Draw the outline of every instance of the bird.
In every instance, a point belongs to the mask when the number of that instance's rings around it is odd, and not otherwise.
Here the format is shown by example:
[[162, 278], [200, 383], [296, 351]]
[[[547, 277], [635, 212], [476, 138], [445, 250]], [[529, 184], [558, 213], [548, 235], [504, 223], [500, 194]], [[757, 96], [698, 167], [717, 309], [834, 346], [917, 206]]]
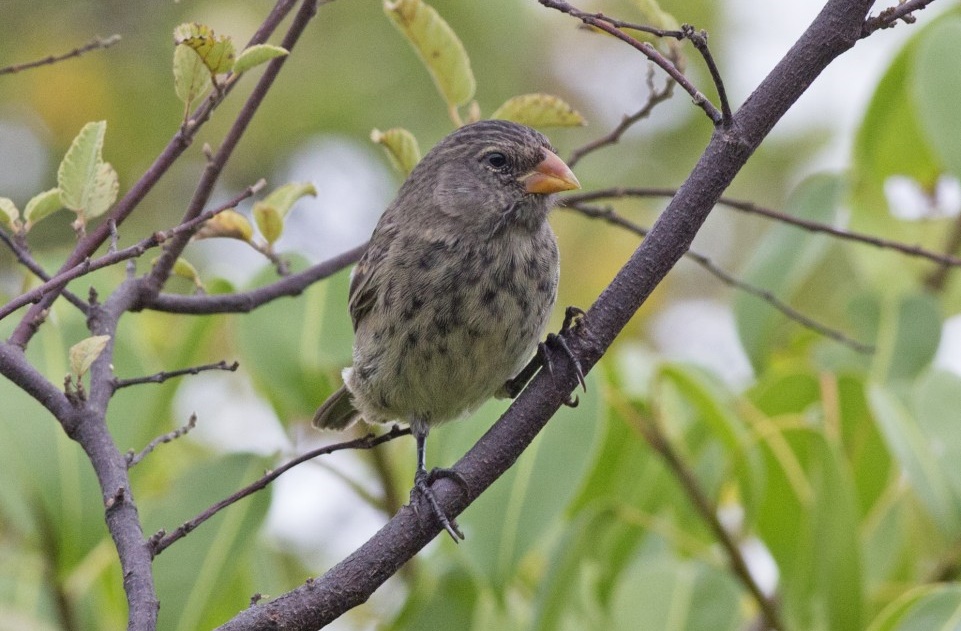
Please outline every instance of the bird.
[[576, 177], [543, 134], [522, 124], [501, 120], [484, 120], [460, 126], [431, 149], [410, 173], [376, 225], [365, 252], [351, 273], [348, 305], [355, 335], [351, 366], [343, 370], [343, 385], [320, 406], [313, 419], [314, 427], [341, 431], [361, 418], [370, 423], [407, 423], [416, 442], [417, 466], [413, 491], [423, 495], [445, 530], [456, 541], [464, 536], [438, 505], [430, 485], [439, 477], [449, 477], [466, 487], [462, 477], [451, 469], [426, 470], [426, 441], [431, 427], [465, 416], [492, 397], [516, 396], [517, 384], [511, 381], [535, 358], [554, 306], [559, 278], [559, 255], [555, 236], [546, 219], [556, 193], [581, 187]]

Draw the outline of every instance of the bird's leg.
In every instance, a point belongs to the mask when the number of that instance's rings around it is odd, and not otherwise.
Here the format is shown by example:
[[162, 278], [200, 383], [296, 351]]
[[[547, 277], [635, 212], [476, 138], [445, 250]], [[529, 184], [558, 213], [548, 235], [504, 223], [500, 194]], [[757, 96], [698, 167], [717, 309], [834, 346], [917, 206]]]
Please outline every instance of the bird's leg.
[[439, 505], [432, 489], [433, 482], [441, 478], [450, 478], [463, 488], [465, 492], [469, 490], [468, 484], [461, 474], [452, 469], [435, 468], [428, 472], [426, 468], [426, 439], [429, 431], [425, 423], [412, 423], [411, 427], [416, 440], [417, 456], [417, 469], [415, 474], [414, 487], [411, 492], [411, 500], [413, 504], [415, 492], [420, 493], [430, 506], [434, 514], [443, 527], [456, 543], [465, 538], [454, 519], [449, 519]]
[[[559, 334], [549, 333], [545, 341], [538, 344], [537, 353], [518, 375], [506, 382], [501, 391], [510, 398], [516, 397], [534, 375], [539, 368], [543, 367], [555, 383], [553, 365], [550, 355], [550, 348], [553, 347], [566, 355], [573, 365], [579, 382], [586, 393], [586, 385], [583, 371], [580, 363], [574, 355], [563, 336], [567, 332], [572, 330], [578, 326], [585, 313], [577, 307], [569, 306], [565, 312], [565, 317]], [[576, 407], [580, 400], [574, 396], [565, 401], [565, 405]]]

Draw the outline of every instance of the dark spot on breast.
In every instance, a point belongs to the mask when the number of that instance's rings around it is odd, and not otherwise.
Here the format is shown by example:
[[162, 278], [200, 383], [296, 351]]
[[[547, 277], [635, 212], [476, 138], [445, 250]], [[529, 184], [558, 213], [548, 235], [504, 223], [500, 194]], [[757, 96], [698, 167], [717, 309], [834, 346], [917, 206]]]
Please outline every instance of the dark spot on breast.
[[441, 254], [446, 248], [443, 242], [434, 242], [429, 243], [418, 259], [418, 267], [423, 270], [429, 270], [435, 267], [439, 259]]
[[404, 344], [404, 348], [405, 352], [410, 352], [415, 346], [419, 340], [419, 334], [413, 331], [409, 331], [406, 336]]
[[493, 288], [488, 288], [484, 293], [482, 299], [487, 306], [496, 299], [498, 292]]
[[378, 392], [378, 401], [381, 407], [385, 409], [390, 409], [390, 403], [384, 391]]

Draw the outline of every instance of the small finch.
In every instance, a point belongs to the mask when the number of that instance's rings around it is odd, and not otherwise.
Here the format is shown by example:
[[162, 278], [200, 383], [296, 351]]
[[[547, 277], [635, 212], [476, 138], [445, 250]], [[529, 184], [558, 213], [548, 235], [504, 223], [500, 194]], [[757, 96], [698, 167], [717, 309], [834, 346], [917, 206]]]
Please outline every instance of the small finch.
[[380, 219], [366, 251], [353, 272], [349, 292], [349, 308], [355, 332], [352, 366], [343, 371], [344, 385], [321, 406], [312, 422], [318, 428], [343, 429], [360, 418], [374, 423], [407, 422], [418, 446], [415, 489], [426, 497], [441, 524], [456, 539], [462, 536], [435, 501], [430, 484], [438, 477], [460, 477], [449, 468], [426, 472], [425, 445], [430, 427], [464, 416], [493, 396], [507, 396], [505, 384], [522, 370], [537, 349], [555, 302], [559, 271], [557, 241], [546, 219], [555, 192], [579, 188], [578, 180], [541, 133], [517, 123], [493, 120], [469, 124], [448, 135], [419, 162]]

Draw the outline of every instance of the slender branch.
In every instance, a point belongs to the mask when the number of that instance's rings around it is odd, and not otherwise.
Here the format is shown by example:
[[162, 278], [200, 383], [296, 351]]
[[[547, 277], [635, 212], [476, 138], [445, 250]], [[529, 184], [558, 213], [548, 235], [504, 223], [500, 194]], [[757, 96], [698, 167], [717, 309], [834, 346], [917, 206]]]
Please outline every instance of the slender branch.
[[[191, 124], [185, 128], [181, 126], [161, 153], [142, 176], [117, 203], [106, 219], [77, 243], [73, 251], [62, 265], [59, 272], [75, 267], [91, 256], [110, 236], [112, 229], [116, 229], [136, 208], [153, 187], [190, 145], [194, 137], [237, 83], [232, 80], [220, 90], [212, 93], [197, 109], [191, 117]], [[36, 331], [46, 311], [59, 294], [59, 288], [48, 293], [27, 312], [9, 339], [11, 343], [25, 348]], [[250, 44], [263, 43], [293, 8], [297, 0], [278, 0], [273, 9], [252, 38]]]
[[[245, 102], [215, 155], [209, 159], [184, 216], [184, 221], [188, 221], [198, 216], [207, 202], [223, 169], [249, 125], [254, 115], [288, 59], [287, 55], [278, 57], [270, 61], [253, 90]], [[176, 236], [166, 248], [146, 279], [146, 285], [153, 294], [159, 293], [169, 276], [177, 259], [190, 240], [190, 232]], [[280, 45], [288, 51], [292, 51], [303, 32], [316, 13], [318, 0], [304, 0], [286, 33]]]
[[647, 78], [647, 84], [649, 91], [647, 99], [643, 106], [633, 114], [624, 116], [621, 121], [610, 133], [573, 150], [567, 160], [567, 164], [571, 168], [585, 156], [604, 147], [617, 143], [625, 132], [636, 123], [648, 117], [657, 105], [669, 99], [672, 95], [676, 82], [669, 78], [661, 89], [657, 89], [654, 84], [654, 69], [650, 66]]
[[[855, 340], [842, 333], [815, 320], [795, 309], [768, 290], [746, 282], [717, 266], [708, 256], [689, 250], [683, 255], [688, 259], [693, 261], [727, 285], [759, 298], [798, 324], [861, 353], [874, 353], [875, 347]], [[566, 199], [564, 207], [592, 218], [596, 218], [626, 229], [643, 237], [647, 236], [649, 230], [625, 218], [608, 208], [600, 209], [582, 203], [568, 204]]]
[[173, 441], [185, 435], [190, 431], [195, 428], [197, 422], [197, 418], [196, 414], [191, 414], [186, 424], [172, 431], [157, 437], [150, 441], [144, 449], [136, 453], [131, 450], [126, 453], [125, 456], [128, 468], [131, 468], [141, 461], [161, 444], [165, 444]]
[[162, 383], [172, 378], [187, 375], [196, 375], [203, 371], [216, 370], [221, 370], [233, 372], [239, 367], [239, 363], [235, 361], [229, 365], [224, 359], [219, 362], [170, 371], [164, 371], [143, 377], [124, 379], [113, 379], [113, 385], [115, 390], [130, 386], [151, 383]]
[[111, 252], [96, 259], [87, 259], [73, 267], [62, 271], [39, 286], [15, 298], [0, 308], [0, 320], [27, 304], [40, 302], [48, 295], [61, 289], [72, 280], [116, 263], [142, 256], [146, 251], [182, 234], [191, 234], [205, 222], [214, 216], [237, 205], [241, 201], [250, 197], [263, 188], [265, 184], [264, 180], [260, 180], [226, 203], [166, 231], [157, 232], [129, 247]]
[[715, 125], [720, 125], [724, 120], [723, 116], [704, 94], [699, 91], [676, 66], [659, 52], [649, 42], [642, 42], [620, 30], [615, 24], [619, 23], [629, 28], [665, 36], [683, 38], [683, 34], [678, 37], [675, 31], [662, 31], [658, 29], [640, 28], [640, 25], [633, 25], [608, 18], [602, 14], [590, 13], [579, 10], [563, 0], [538, 0], [543, 6], [557, 10], [580, 20], [584, 23], [604, 31], [630, 45], [660, 67], [690, 95], [696, 105], [704, 111]]
[[119, 42], [122, 38], [118, 33], [105, 38], [97, 37], [86, 44], [61, 55], [50, 55], [41, 59], [29, 62], [2, 67], [0, 67], [0, 75], [13, 74], [25, 70], [47, 65], [52, 65], [65, 60], [78, 57], [88, 52], [95, 50], [108, 48]]
[[[943, 254], [915, 246], [862, 233], [851, 231], [814, 221], [799, 218], [777, 211], [763, 207], [749, 201], [720, 197], [717, 203], [739, 211], [764, 217], [813, 232], [827, 234], [841, 239], [853, 241], [885, 249], [890, 249], [909, 256], [927, 259], [940, 265], [954, 267], [961, 266], [961, 258], [947, 254]], [[677, 194], [678, 189], [666, 188], [651, 188], [620, 187], [569, 195], [560, 202], [564, 205], [625, 197], [672, 197]]]
[[135, 308], [174, 313], [203, 314], [226, 313], [246, 313], [278, 298], [297, 296], [313, 284], [330, 276], [356, 262], [366, 249], [367, 243], [363, 244], [296, 274], [289, 275], [263, 287], [246, 292], [220, 295], [194, 295], [160, 294], [154, 297], [143, 297], [141, 303]]
[[182, 538], [223, 509], [240, 500], [264, 488], [284, 473], [296, 466], [319, 456], [349, 449], [372, 449], [379, 445], [411, 433], [410, 429], [393, 425], [389, 431], [380, 435], [368, 434], [360, 438], [315, 449], [290, 460], [279, 467], [268, 472], [262, 477], [209, 507], [195, 517], [187, 521], [169, 534], [159, 530], [149, 541], [154, 558], [175, 542]]
[[884, 10], [877, 16], [866, 19], [863, 25], [861, 36], [863, 38], [869, 36], [874, 32], [881, 29], [893, 28], [900, 19], [909, 24], [914, 23], [915, 17], [911, 14], [915, 11], [922, 10], [935, 0], [902, 0], [897, 6], [891, 7]]
[[[39, 279], [46, 282], [50, 281], [51, 277], [32, 256], [28, 249], [17, 242], [17, 239], [6, 234], [4, 230], [0, 229], [0, 238], [14, 254], [19, 262]], [[87, 313], [87, 302], [69, 290], [64, 290], [62, 293], [67, 300], [85, 314]]]
[[[634, 409], [622, 410], [628, 412], [626, 418], [631, 419], [633, 426], [637, 428], [653, 450], [661, 456], [678, 481], [690, 501], [701, 518], [709, 527], [727, 555], [731, 569], [740, 582], [746, 587], [759, 607], [766, 622], [765, 628], [779, 630], [786, 629], [775, 602], [764, 594], [751, 572], [736, 542], [718, 518], [716, 507], [702, 487], [693, 470], [688, 466], [663, 432], [658, 421], [639, 414]], [[622, 402], [621, 408], [631, 408], [626, 403]]]
[[682, 25], [683, 36], [690, 41], [701, 55], [705, 62], [716, 88], [721, 106], [722, 118], [721, 124], [726, 128], [731, 124], [732, 114], [722, 77], [707, 43], [708, 37], [707, 32], [703, 30], [696, 30], [692, 25]]

